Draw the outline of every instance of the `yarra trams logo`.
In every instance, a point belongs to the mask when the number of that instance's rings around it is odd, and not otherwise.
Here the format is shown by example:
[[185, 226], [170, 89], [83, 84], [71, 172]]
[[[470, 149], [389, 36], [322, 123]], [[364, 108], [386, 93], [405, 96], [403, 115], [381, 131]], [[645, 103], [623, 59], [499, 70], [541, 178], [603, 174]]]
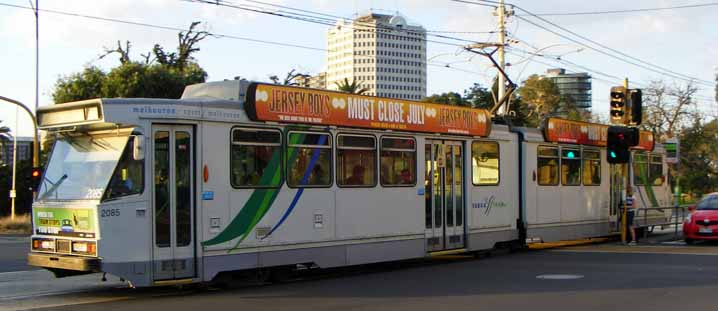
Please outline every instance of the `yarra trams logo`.
[[495, 208], [502, 208], [507, 206], [507, 204], [506, 203], [501, 201], [497, 201], [494, 195], [491, 195], [490, 197], [484, 198], [482, 202], [478, 202], [472, 203], [472, 207], [475, 208], [480, 209], [484, 209], [484, 215], [486, 215], [490, 214], [492, 209]]

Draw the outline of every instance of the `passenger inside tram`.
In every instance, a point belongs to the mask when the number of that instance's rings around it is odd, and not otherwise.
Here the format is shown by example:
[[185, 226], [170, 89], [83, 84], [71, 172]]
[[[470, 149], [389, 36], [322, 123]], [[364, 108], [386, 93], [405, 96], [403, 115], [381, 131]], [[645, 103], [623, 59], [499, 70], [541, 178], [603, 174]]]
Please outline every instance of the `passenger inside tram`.
[[348, 178], [347, 177], [346, 184], [349, 185], [363, 185], [364, 183], [364, 172], [365, 168], [360, 165], [355, 165], [352, 170], [352, 176]]

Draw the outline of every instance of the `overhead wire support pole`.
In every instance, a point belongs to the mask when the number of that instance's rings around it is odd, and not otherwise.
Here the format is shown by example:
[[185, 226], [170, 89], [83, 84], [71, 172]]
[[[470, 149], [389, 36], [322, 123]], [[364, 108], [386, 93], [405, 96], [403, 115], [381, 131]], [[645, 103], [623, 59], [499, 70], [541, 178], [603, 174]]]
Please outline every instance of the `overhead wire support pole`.
[[[505, 9], [504, 0], [500, 0], [500, 3], [496, 10], [498, 17], [498, 29], [499, 27], [498, 36], [499, 43], [498, 48], [498, 64], [497, 68], [503, 72], [505, 69], [505, 38], [506, 34], [505, 23]], [[499, 74], [498, 77], [498, 93], [497, 97], [500, 99], [504, 97], [505, 91], [505, 84], [506, 82], [504, 76], [506, 74]], [[499, 114], [505, 114], [507, 111], [507, 109], [499, 109]]]

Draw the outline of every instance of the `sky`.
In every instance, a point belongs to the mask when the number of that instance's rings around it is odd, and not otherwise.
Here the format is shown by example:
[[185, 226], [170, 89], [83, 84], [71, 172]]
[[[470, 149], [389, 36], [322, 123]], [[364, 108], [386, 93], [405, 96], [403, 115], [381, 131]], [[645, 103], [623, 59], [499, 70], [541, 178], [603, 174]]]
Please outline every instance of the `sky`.
[[[120, 63], [115, 55], [99, 59], [105, 48], [115, 48], [118, 41], [131, 41], [130, 57], [139, 61], [157, 43], [172, 51], [177, 45], [177, 30], [165, 29], [86, 18], [78, 15], [106, 18], [173, 28], [186, 28], [194, 21], [202, 22], [201, 28], [219, 36], [209, 37], [199, 43], [200, 50], [195, 56], [197, 61], [209, 74], [208, 81], [231, 79], [238, 76], [251, 80], [266, 81], [273, 74], [282, 76], [292, 69], [311, 74], [321, 72], [325, 64], [326, 32], [329, 26], [220, 6], [176, 0], [125, 0], [103, 1], [79, 0], [42, 0], [39, 9], [75, 14], [66, 15], [45, 11], [39, 12], [39, 105], [52, 105], [51, 93], [58, 78], [80, 71], [87, 66], [97, 66], [107, 71]], [[538, 24], [581, 42], [586, 42], [516, 8], [516, 15], [508, 19], [506, 25], [511, 41], [507, 56], [508, 76], [518, 84], [532, 74], [544, 74], [547, 69], [561, 67], [570, 72], [589, 72], [593, 77], [593, 112], [607, 120], [609, 89], [627, 77], [632, 87], [644, 87], [651, 81], [662, 80], [670, 85], [685, 85], [688, 81], [671, 77], [677, 74], [699, 80], [698, 107], [708, 115], [715, 115], [718, 110], [713, 91], [718, 61], [718, 6], [614, 14], [542, 16], [552, 23], [613, 50], [601, 53], [533, 25]], [[451, 91], [462, 92], [474, 84], [489, 85], [496, 72], [487, 58], [466, 53], [460, 46], [474, 42], [496, 42], [497, 19], [490, 7], [444, 0], [261, 0], [265, 2], [348, 19], [372, 11], [382, 13], [399, 13], [409, 21], [433, 32], [428, 42], [428, 95]], [[33, 11], [18, 7], [30, 7], [30, 0], [0, 0], [0, 95], [20, 101], [35, 110], [35, 17]], [[709, 3], [705, 0], [680, 1], [654, 0], [616, 1], [514, 0], [508, 2], [532, 13], [566, 13], [665, 7]], [[16, 109], [10, 104], [0, 101], [0, 125], [8, 126], [21, 136], [31, 136], [31, 121], [20, 110], [16, 121]], [[249, 0], [226, 0], [227, 3], [273, 10], [286, 10]], [[303, 48], [256, 42], [252, 39], [309, 47]], [[626, 63], [609, 55], [623, 59], [653, 70]]]

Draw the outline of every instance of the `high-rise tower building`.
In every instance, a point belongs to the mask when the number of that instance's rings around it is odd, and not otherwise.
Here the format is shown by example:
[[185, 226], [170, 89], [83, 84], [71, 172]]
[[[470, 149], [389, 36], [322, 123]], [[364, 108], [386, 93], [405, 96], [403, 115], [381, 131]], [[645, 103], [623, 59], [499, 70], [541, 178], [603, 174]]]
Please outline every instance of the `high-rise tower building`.
[[337, 83], [342, 83], [346, 79], [350, 84], [355, 78], [362, 88], [369, 90], [364, 94], [401, 99], [419, 100], [426, 96], [427, 79], [426, 66], [426, 30], [418, 25], [409, 25], [402, 16], [371, 13], [351, 21], [341, 21], [328, 31], [328, 43], [326, 85], [328, 89], [337, 90]]
[[587, 73], [580, 73], [566, 74], [565, 69], [559, 68], [547, 70], [546, 77], [552, 80], [557, 86], [562, 97], [566, 100], [571, 100], [578, 108], [590, 109], [592, 106], [592, 89], [591, 76]]

